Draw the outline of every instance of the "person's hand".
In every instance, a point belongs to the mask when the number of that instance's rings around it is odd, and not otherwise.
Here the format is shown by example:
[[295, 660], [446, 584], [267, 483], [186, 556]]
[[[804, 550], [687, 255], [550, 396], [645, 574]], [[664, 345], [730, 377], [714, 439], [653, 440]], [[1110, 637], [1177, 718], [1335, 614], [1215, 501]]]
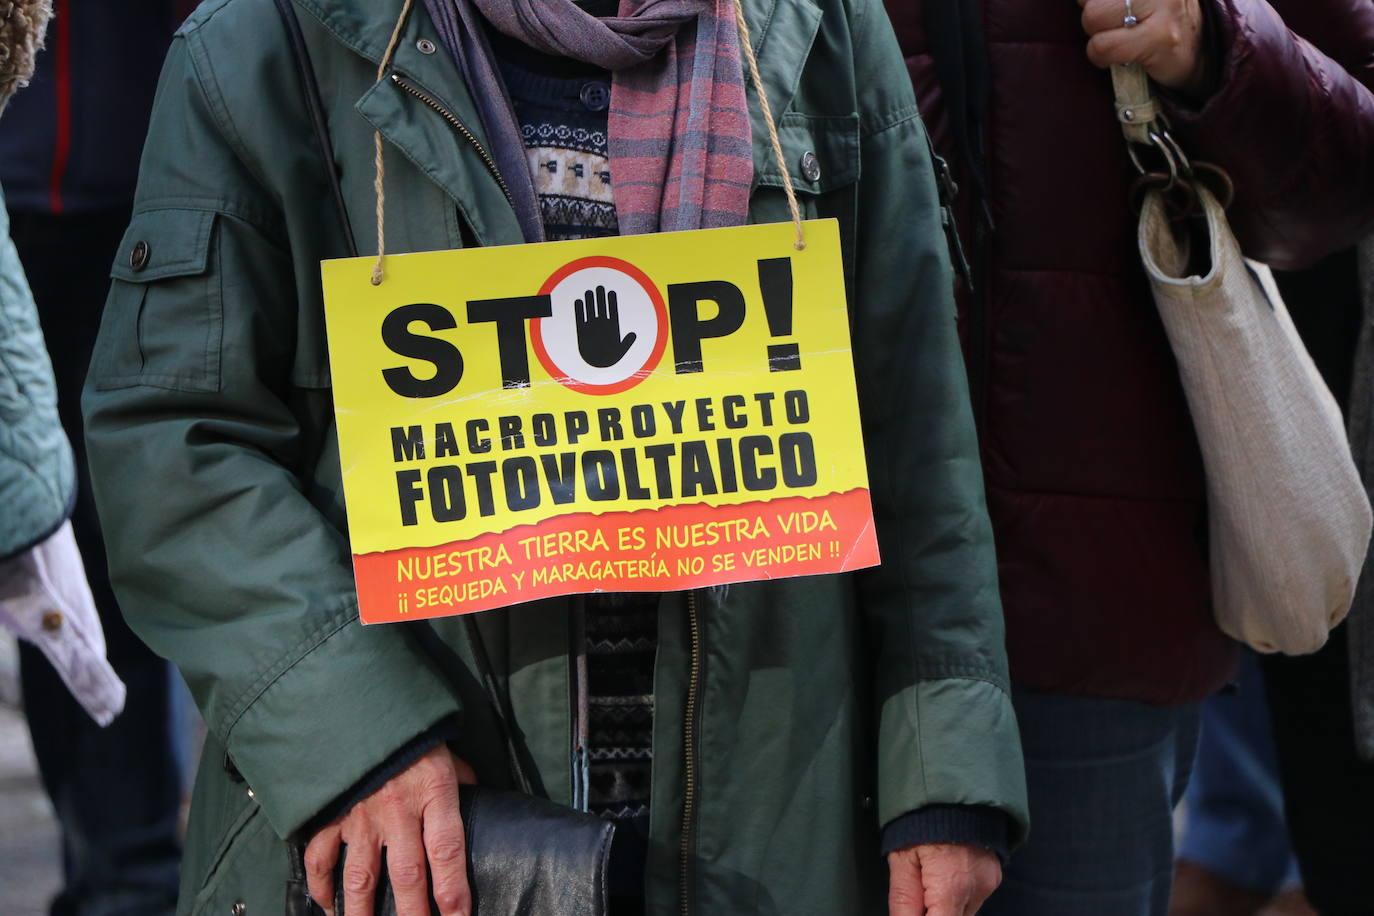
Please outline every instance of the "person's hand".
[[1138, 21], [1134, 27], [1126, 27], [1126, 0], [1078, 0], [1082, 10], [1082, 26], [1090, 37], [1087, 53], [1093, 64], [1105, 68], [1114, 64], [1139, 63], [1154, 81], [1170, 89], [1197, 95], [1205, 94], [1208, 69], [1202, 41], [1204, 26], [1199, 0], [1131, 0], [1131, 11]]
[[889, 916], [973, 916], [1002, 881], [1001, 863], [995, 853], [983, 848], [957, 844], [931, 844], [908, 847], [889, 853]]
[[334, 904], [334, 874], [342, 842], [348, 845], [343, 874], [345, 912], [350, 916], [373, 916], [373, 902], [379, 879], [381, 849], [386, 846], [387, 868], [396, 904], [397, 916], [430, 916], [429, 876], [432, 872], [433, 898], [443, 916], [469, 916], [472, 900], [467, 882], [465, 840], [458, 804], [458, 785], [475, 783], [475, 773], [442, 744], [426, 753], [339, 819], [319, 831], [306, 847], [305, 860], [308, 890], [313, 899], [332, 916]]

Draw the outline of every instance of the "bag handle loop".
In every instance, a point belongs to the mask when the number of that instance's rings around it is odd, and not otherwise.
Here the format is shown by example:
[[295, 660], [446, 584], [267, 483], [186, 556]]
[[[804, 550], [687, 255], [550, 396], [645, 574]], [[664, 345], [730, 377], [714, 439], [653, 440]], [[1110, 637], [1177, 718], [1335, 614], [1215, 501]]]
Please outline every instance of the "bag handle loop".
[[[1141, 175], [1149, 177], [1160, 176], [1165, 180], [1163, 191], [1174, 190], [1180, 182], [1192, 179], [1192, 165], [1169, 131], [1169, 126], [1154, 96], [1148, 75], [1139, 64], [1110, 66], [1115, 96], [1115, 108], [1132, 162]], [[1145, 165], [1141, 153], [1144, 148], [1153, 149], [1162, 159], [1167, 172], [1152, 170]]]
[[[1192, 162], [1170, 132], [1169, 124], [1155, 97], [1149, 77], [1140, 64], [1110, 66], [1117, 117], [1127, 144], [1127, 151], [1140, 176], [1135, 183], [1131, 196], [1138, 199], [1144, 190], [1157, 190], [1164, 195], [1177, 190], [1187, 205], [1174, 208], [1185, 214], [1195, 211], [1196, 204], [1196, 185], [1201, 182], [1208, 184], [1224, 210], [1228, 208], [1234, 195], [1234, 186], [1229, 174], [1218, 165], [1202, 161]], [[1146, 155], [1157, 156], [1164, 170], [1149, 167], [1144, 159]]]

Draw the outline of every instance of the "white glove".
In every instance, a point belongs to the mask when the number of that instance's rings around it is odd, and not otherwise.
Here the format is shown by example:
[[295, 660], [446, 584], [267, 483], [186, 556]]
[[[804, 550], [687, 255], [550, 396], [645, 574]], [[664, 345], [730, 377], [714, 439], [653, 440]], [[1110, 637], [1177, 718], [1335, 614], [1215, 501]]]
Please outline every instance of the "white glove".
[[106, 647], [103, 632], [69, 521], [49, 538], [25, 552], [0, 563], [0, 620], [21, 638], [28, 640], [43, 652], [72, 693], [98, 724], [107, 726], [123, 708], [126, 689], [105, 658]]

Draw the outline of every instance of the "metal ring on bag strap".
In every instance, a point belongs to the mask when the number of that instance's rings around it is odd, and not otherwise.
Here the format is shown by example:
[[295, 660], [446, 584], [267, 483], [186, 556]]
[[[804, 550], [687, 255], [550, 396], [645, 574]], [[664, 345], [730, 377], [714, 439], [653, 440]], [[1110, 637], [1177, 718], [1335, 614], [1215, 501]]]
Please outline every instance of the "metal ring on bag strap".
[[[1207, 187], [1226, 210], [1234, 199], [1234, 187], [1229, 175], [1222, 168], [1210, 163], [1191, 161], [1171, 134], [1169, 122], [1157, 104], [1149, 78], [1140, 65], [1113, 65], [1111, 72], [1117, 115], [1127, 143], [1127, 152], [1140, 177], [1132, 184], [1131, 197], [1139, 211], [1145, 191], [1157, 190], [1166, 195], [1177, 191], [1187, 198], [1183, 207], [1171, 207], [1180, 218], [1198, 213], [1197, 186]], [[1146, 148], [1153, 150], [1162, 162], [1162, 168], [1150, 168], [1144, 154]]]
[[[1209, 162], [1200, 161], [1193, 164], [1194, 182], [1209, 187], [1224, 212], [1229, 209], [1235, 198], [1235, 185], [1228, 172], [1221, 167]], [[1205, 180], [1208, 176], [1213, 180], [1214, 184]]]
[[[1192, 178], [1192, 165], [1182, 150], [1167, 130], [1161, 131], [1151, 130], [1148, 134], [1150, 146], [1157, 150], [1167, 167], [1167, 180], [1164, 190], [1173, 190], [1181, 180]], [[1162, 175], [1166, 174], [1149, 168], [1145, 165], [1137, 148], [1144, 145], [1136, 142], [1127, 142], [1128, 154], [1141, 176]]]
[[[1204, 187], [1211, 192], [1223, 211], [1228, 210], [1233, 202], [1235, 194], [1233, 181], [1225, 170], [1211, 163], [1200, 161], [1192, 164], [1191, 176], [1187, 178], [1178, 178], [1162, 172], [1145, 172], [1132, 183], [1129, 195], [1133, 211], [1138, 213], [1142, 210], [1146, 193], [1156, 191], [1165, 195], [1171, 220], [1176, 220], [1195, 215], [1200, 211], [1196, 188]], [[1179, 192], [1185, 199], [1181, 207], [1172, 192]]]

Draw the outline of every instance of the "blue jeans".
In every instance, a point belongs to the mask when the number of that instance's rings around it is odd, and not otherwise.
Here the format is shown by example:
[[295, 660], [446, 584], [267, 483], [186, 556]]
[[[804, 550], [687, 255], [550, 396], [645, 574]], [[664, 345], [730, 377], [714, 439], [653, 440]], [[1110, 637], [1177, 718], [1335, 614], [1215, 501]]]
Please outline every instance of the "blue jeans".
[[1243, 654], [1237, 693], [1211, 697], [1202, 704], [1202, 737], [1194, 775], [1186, 794], [1187, 816], [1178, 856], [1203, 866], [1234, 883], [1258, 892], [1271, 894], [1300, 883], [1284, 817], [1284, 796], [1280, 785], [1274, 741], [1258, 658], [1248, 651]]
[[1164, 708], [1128, 701], [1075, 697], [1015, 690], [1013, 696], [1025, 754], [1032, 826], [1028, 843], [1012, 855], [1001, 886], [980, 912], [980, 916], [1166, 916], [1174, 866], [1172, 812], [1187, 784], [1197, 746], [1199, 714], [1197, 704]]

